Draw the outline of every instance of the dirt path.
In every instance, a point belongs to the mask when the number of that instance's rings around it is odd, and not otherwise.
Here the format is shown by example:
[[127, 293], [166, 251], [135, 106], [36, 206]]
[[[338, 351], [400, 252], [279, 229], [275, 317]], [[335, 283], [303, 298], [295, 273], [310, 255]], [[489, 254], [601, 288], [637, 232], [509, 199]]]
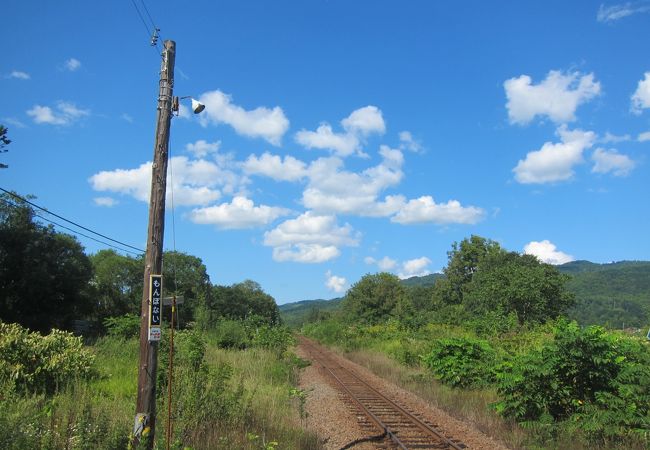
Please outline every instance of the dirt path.
[[[307, 414], [307, 427], [315, 431], [321, 438], [327, 450], [351, 449], [360, 450], [377, 448], [367, 440], [373, 436], [362, 430], [356, 416], [342, 399], [346, 398], [338, 390], [333, 382], [316, 365], [311, 365], [302, 372], [299, 387], [307, 392], [307, 399], [305, 407]], [[376, 376], [367, 369], [339, 356], [341, 365], [352, 368], [361, 376], [369, 381], [380, 391], [387, 394], [412, 411], [416, 411], [448, 436], [458, 439], [470, 449], [493, 450], [506, 450], [507, 447], [482, 433], [471, 426], [452, 417], [413, 394], [387, 381]], [[296, 352], [301, 357], [307, 359], [307, 353], [299, 346]]]

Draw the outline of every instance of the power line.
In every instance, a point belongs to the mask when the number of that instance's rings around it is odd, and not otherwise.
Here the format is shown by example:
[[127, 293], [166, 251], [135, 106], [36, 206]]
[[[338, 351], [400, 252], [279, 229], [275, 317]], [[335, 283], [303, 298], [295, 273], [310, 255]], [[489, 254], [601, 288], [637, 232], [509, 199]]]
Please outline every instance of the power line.
[[121, 248], [111, 244], [92, 237], [73, 229], [60, 224], [50, 219], [44, 217], [34, 212], [34, 215], [61, 228], [65, 229], [72, 232], [76, 234], [92, 240], [112, 248], [118, 250], [134, 255], [139, 255], [141, 254], [125, 249]]
[[162, 49], [159, 48], [158, 39], [158, 33], [159, 29], [155, 25], [143, 2], [143, 5], [151, 21], [153, 26], [153, 30], [148, 26], [146, 21], [143, 16], [135, 1], [136, 0], [130, 0], [145, 29], [148, 37], [151, 41], [151, 45], [154, 46], [158, 53], [162, 53]]
[[95, 231], [50, 211], [12, 192], [0, 187], [0, 190], [42, 211], [77, 227], [96, 235], [113, 242], [125, 247], [135, 250], [140, 253], [144, 253], [144, 250], [130, 245]]

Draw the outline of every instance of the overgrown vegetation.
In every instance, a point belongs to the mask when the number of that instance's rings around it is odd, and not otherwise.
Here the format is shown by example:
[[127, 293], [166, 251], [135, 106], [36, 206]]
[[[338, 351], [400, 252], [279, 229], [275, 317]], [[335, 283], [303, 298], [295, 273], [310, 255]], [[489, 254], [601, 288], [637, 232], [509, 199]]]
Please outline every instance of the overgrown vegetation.
[[[135, 411], [140, 303], [142, 294], [143, 258], [122, 256], [109, 249], [87, 256], [76, 239], [39, 223], [30, 204], [11, 194], [3, 194], [0, 203], [0, 390], [0, 449], [126, 449], [130, 444]], [[157, 379], [157, 424], [154, 438], [157, 448], [190, 449], [317, 449], [321, 447], [315, 436], [300, 428], [304, 418], [304, 404], [296, 401], [297, 372], [305, 364], [287, 351], [294, 341], [291, 331], [281, 325], [276, 301], [251, 279], [231, 286], [213, 286], [200, 258], [178, 252], [164, 253], [164, 294], [184, 297], [177, 314], [173, 372], [169, 373], [170, 350], [169, 331], [164, 330], [160, 346]], [[173, 434], [166, 443], [168, 389], [171, 387]], [[169, 322], [171, 308], [165, 308], [162, 315]], [[82, 332], [84, 337], [60, 329]]]
[[[575, 301], [567, 286], [570, 277], [531, 256], [506, 251], [493, 241], [474, 236], [452, 247], [444, 276], [430, 286], [406, 286], [390, 274], [367, 275], [351, 287], [342, 303], [342, 312], [323, 319], [317, 319], [303, 327], [303, 332], [327, 344], [336, 346], [362, 360], [364, 352], [370, 354], [383, 353], [402, 364], [412, 374], [399, 380], [421, 393], [428, 392], [425, 385], [435, 385], [433, 399], [456, 414], [464, 415], [488, 431], [497, 429], [499, 436], [515, 447], [548, 448], [647, 448], [650, 444], [650, 348], [641, 335], [634, 336], [596, 326], [584, 328], [564, 317]], [[464, 408], [463, 403], [472, 404], [475, 409]], [[376, 357], [365, 359], [373, 366]]]

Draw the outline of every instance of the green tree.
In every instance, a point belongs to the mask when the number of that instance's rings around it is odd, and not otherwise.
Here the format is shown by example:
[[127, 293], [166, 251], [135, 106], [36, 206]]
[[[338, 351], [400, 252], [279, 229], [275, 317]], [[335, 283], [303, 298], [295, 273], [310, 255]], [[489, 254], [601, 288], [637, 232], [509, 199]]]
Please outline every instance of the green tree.
[[108, 317], [120, 316], [126, 314], [139, 314], [142, 294], [144, 265], [142, 257], [135, 258], [121, 255], [110, 249], [100, 251], [90, 256], [94, 271], [94, 275], [91, 281], [94, 303], [94, 316], [98, 323], [102, 324], [104, 319]]
[[249, 280], [228, 287], [224, 286], [214, 286], [212, 291], [213, 299], [212, 308], [218, 316], [234, 319], [242, 320], [256, 316], [262, 319], [263, 322], [270, 324], [276, 324], [280, 322], [279, 310], [274, 298], [263, 291], [261, 287], [256, 281]]
[[[178, 318], [182, 325], [194, 320], [198, 309], [200, 315], [205, 313], [205, 309], [209, 308], [211, 287], [210, 280], [206, 267], [199, 257], [176, 251], [164, 252], [163, 259], [163, 286], [164, 296], [183, 296], [185, 302], [178, 307]], [[169, 319], [169, 308], [165, 308], [164, 312]], [[203, 316], [202, 320], [207, 319]]]
[[557, 317], [574, 304], [574, 296], [564, 287], [570, 276], [562, 274], [553, 266], [540, 262], [535, 256], [502, 251], [484, 257], [478, 265], [478, 270], [474, 273], [471, 281], [464, 289], [464, 305], [470, 311], [481, 314], [496, 312], [505, 316], [511, 313], [515, 313], [520, 324], [527, 323], [541, 323]]
[[401, 283], [398, 277], [392, 274], [383, 272], [375, 274], [367, 274], [349, 289], [343, 301], [343, 308], [350, 320], [358, 320], [370, 324], [377, 324], [395, 315], [397, 305], [402, 303], [401, 311], [406, 313], [410, 307], [405, 304], [411, 302], [407, 297], [405, 288]]
[[452, 304], [458, 304], [462, 303], [466, 289], [475, 274], [479, 269], [481, 262], [489, 255], [499, 254], [504, 251], [497, 242], [475, 235], [458, 243], [454, 242], [452, 245], [452, 250], [447, 253], [448, 257], [448, 264], [443, 271], [446, 278], [439, 280], [436, 284], [436, 289], [437, 293], [445, 303]]
[[[2, 125], [0, 125], [0, 153], [4, 153], [8, 151], [9, 150], [5, 147], [10, 144], [11, 140], [7, 138], [7, 133], [8, 129]], [[0, 164], [0, 168], [8, 168], [8, 165], [1, 163]]]
[[51, 226], [44, 226], [34, 220], [34, 212], [30, 206], [8, 194], [2, 194], [0, 198], [0, 317], [3, 321], [19, 323], [33, 330], [45, 332], [53, 328], [66, 328], [72, 319], [84, 317], [92, 311], [92, 305], [88, 293], [88, 284], [92, 276], [92, 265], [79, 242], [72, 236], [56, 232]]

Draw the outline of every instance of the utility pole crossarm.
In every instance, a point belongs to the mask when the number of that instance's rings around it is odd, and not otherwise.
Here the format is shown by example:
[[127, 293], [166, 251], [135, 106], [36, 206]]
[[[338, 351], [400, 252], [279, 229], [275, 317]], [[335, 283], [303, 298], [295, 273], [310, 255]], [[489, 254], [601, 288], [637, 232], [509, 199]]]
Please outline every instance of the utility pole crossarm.
[[165, 204], [169, 138], [172, 112], [175, 54], [175, 41], [166, 40], [164, 44], [160, 76], [159, 93], [152, 173], [147, 242], [144, 273], [144, 285], [141, 309], [140, 350], [138, 373], [138, 389], [135, 420], [133, 433], [136, 444], [144, 440], [148, 449], [153, 447], [156, 419], [155, 409], [158, 342], [150, 339], [149, 327], [150, 323], [150, 285], [151, 275], [162, 275], [162, 267]]

